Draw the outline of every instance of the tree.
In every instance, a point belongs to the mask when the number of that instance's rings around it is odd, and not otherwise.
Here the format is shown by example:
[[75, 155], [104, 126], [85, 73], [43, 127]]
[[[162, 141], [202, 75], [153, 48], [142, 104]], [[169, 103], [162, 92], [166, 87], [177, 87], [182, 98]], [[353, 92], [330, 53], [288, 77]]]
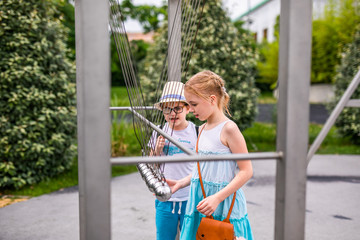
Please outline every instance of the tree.
[[[200, 22], [195, 45], [187, 73], [187, 75], [183, 75], [182, 80], [184, 82], [191, 76], [198, 72], [207, 69], [219, 74], [226, 82], [226, 88], [231, 98], [230, 109], [234, 121], [238, 124], [241, 129], [245, 129], [251, 125], [255, 118], [256, 112], [256, 99], [258, 94], [258, 90], [255, 86], [256, 64], [257, 55], [249, 42], [252, 37], [244, 33], [240, 35], [222, 8], [220, 0], [208, 0], [205, 4], [202, 18]], [[145, 67], [140, 76], [146, 102], [154, 102], [157, 100], [155, 95], [158, 79], [159, 81], [167, 49], [167, 22], [159, 30], [154, 44], [149, 50], [146, 60], [144, 61]], [[183, 48], [182, 51], [189, 50]]]
[[336, 66], [341, 62], [341, 54], [344, 50], [344, 47], [351, 42], [355, 33], [357, 27], [360, 23], [360, 15], [359, 13], [360, 7], [355, 0], [344, 0], [338, 1], [330, 0], [325, 6], [323, 17], [313, 21], [312, 66], [312, 70], [311, 79], [313, 83], [333, 83], [336, 72]]
[[[311, 83], [333, 83], [336, 72], [336, 67], [340, 62], [341, 58], [341, 54], [345, 46], [350, 43], [357, 27], [360, 23], [360, 6], [356, 0], [343, 0], [337, 1], [331, 0], [326, 4], [322, 17], [313, 21], [312, 46], [312, 58]], [[277, 80], [277, 73], [279, 40], [278, 36], [274, 42], [270, 43], [262, 43], [260, 47], [261, 56], [258, 65], [259, 73], [260, 77], [257, 81], [260, 83], [275, 84]], [[275, 26], [275, 33], [279, 34], [276, 30], [278, 23]]]
[[[123, 75], [121, 66], [118, 53], [116, 49], [115, 41], [114, 40], [112, 36], [111, 38], [111, 85], [114, 86], [125, 86], [124, 76]], [[132, 40], [129, 44], [132, 55], [134, 59], [134, 64], [136, 68], [136, 69], [140, 69], [141, 65], [147, 54], [147, 48], [148, 50], [150, 44], [142, 40]]]
[[313, 83], [332, 83], [336, 72], [335, 66], [339, 64], [340, 59], [339, 50], [339, 43], [340, 39], [335, 27], [332, 21], [321, 19], [313, 21], [312, 49], [312, 58], [311, 81]]
[[[160, 27], [162, 19], [167, 15], [167, 8], [165, 3], [160, 7], [149, 5], [141, 5], [135, 6], [132, 2], [132, 0], [124, 0], [120, 3], [119, 8], [121, 10], [122, 22], [130, 18], [138, 20], [144, 29], [145, 34], [146, 33], [157, 30]], [[115, 43], [113, 38], [111, 35], [111, 78], [112, 86], [125, 86], [125, 83]], [[134, 40], [129, 43], [132, 55], [134, 57], [136, 68], [139, 69], [143, 60], [146, 56], [149, 43], [142, 40]]]
[[121, 10], [124, 17], [123, 21], [124, 20], [130, 18], [138, 20], [144, 29], [144, 33], [157, 30], [160, 26], [162, 21], [161, 20], [165, 18], [167, 15], [167, 7], [165, 3], [168, 1], [163, 1], [163, 5], [159, 7], [151, 5], [141, 5], [135, 6], [132, 2], [132, 0], [123, 0], [120, 5]]
[[[353, 42], [350, 44], [348, 46], [344, 52], [341, 62], [337, 69], [337, 74], [335, 78], [335, 100], [331, 106], [334, 107], [340, 99], [344, 93], [350, 83], [360, 69], [360, 26], [355, 35]], [[360, 108], [355, 108], [345, 107], [341, 114], [339, 116], [336, 122], [338, 129], [341, 134], [346, 137], [350, 137], [353, 142], [360, 145]], [[351, 98], [354, 99], [360, 99], [360, 86], [358, 86]]]
[[260, 57], [257, 63], [257, 67], [259, 72], [259, 76], [256, 81], [258, 85], [262, 85], [264, 90], [275, 89], [278, 78], [279, 46], [279, 37], [280, 37], [279, 33], [280, 19], [277, 15], [276, 22], [274, 29], [274, 33], [275, 41], [269, 43], [265, 41], [259, 45], [260, 51]]
[[51, 1], [39, 0], [9, 0], [0, 2], [1, 14], [0, 41], [0, 168], [0, 188], [16, 187], [17, 188], [43, 180], [63, 172], [70, 167], [76, 154], [75, 140], [76, 128], [75, 89], [75, 68], [73, 63], [69, 61], [66, 55], [68, 51], [65, 44], [66, 40], [66, 32], [60, 20], [55, 17], [59, 14]]

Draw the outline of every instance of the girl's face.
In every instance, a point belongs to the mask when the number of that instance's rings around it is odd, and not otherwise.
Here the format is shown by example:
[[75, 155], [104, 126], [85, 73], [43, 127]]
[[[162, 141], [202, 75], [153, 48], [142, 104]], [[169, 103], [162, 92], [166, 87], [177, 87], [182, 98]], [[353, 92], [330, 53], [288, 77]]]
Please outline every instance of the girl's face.
[[186, 103], [180, 102], [170, 102], [162, 105], [162, 109], [165, 119], [169, 124], [172, 129], [176, 130], [180, 130], [184, 129], [187, 125], [186, 116], [189, 112], [189, 107], [184, 104]]
[[197, 118], [202, 121], [203, 121], [207, 120], [212, 113], [212, 108], [211, 99], [207, 100], [192, 93], [187, 91], [184, 92], [184, 93], [186, 100], [188, 103], [190, 107], [190, 112], [192, 112], [195, 116]]

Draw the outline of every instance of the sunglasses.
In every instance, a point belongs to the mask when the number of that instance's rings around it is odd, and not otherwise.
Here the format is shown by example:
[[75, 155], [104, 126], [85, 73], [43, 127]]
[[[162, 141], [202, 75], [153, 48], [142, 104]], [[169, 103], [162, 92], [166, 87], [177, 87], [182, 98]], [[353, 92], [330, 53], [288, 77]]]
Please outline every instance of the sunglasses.
[[173, 111], [177, 114], [182, 113], [183, 111], [184, 106], [177, 106], [173, 108], [166, 107], [165, 106], [162, 110], [164, 114], [169, 114]]

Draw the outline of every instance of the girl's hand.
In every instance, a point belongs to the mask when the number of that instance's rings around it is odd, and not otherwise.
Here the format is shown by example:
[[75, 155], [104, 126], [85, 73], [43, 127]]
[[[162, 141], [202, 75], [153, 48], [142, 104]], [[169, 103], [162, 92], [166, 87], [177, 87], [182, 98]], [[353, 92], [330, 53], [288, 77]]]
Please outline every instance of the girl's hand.
[[179, 180], [176, 180], [166, 179], [166, 181], [170, 188], [173, 194], [180, 189], [185, 187], [189, 185], [190, 183], [191, 178], [191, 174]]
[[201, 201], [199, 203], [197, 206], [197, 210], [201, 213], [207, 216], [209, 216], [214, 213], [214, 212], [221, 201], [215, 196], [217, 195], [212, 195], [207, 197]]
[[170, 188], [172, 192], [172, 194], [173, 194], [182, 187], [181, 186], [181, 185], [179, 180], [176, 180], [166, 179], [166, 181]]
[[157, 139], [156, 143], [155, 152], [156, 156], [160, 156], [162, 151], [163, 151], [163, 149], [165, 145], [165, 138], [163, 136], [159, 136]]

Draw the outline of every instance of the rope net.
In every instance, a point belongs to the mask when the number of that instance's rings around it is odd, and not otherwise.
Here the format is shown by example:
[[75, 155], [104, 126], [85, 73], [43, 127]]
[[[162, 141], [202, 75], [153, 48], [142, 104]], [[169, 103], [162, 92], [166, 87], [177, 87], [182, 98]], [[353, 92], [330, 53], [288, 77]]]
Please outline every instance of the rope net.
[[[173, 132], [166, 123], [162, 112], [151, 103], [145, 102], [133, 56], [131, 50], [123, 19], [125, 19], [121, 11], [121, 5], [119, 0], [109, 0], [110, 14], [109, 24], [115, 44], [126, 86], [133, 116], [133, 125], [135, 134], [142, 149], [143, 156], [149, 156], [153, 155], [158, 134], [154, 132], [152, 124], [155, 124], [166, 132]], [[160, 77], [159, 79], [153, 79], [153, 83], [157, 86], [155, 92], [156, 99], [160, 99], [161, 94], [171, 93], [175, 91], [174, 86], [164, 89], [165, 84], [169, 81], [181, 81], [182, 76], [186, 79], [187, 72], [199, 25], [205, 0], [180, 0], [171, 8], [174, 13], [172, 13], [173, 18], [169, 19], [168, 34], [168, 46], [166, 56], [163, 62]], [[154, 192], [157, 198], [161, 201], [166, 201], [172, 195], [168, 186], [167, 186], [163, 172], [163, 165], [157, 164], [141, 164], [136, 165], [139, 171], [147, 185], [150, 191]], [[181, 92], [176, 103], [176, 101], [166, 107], [173, 108], [180, 102]], [[176, 72], [181, 74], [176, 77]], [[171, 144], [168, 140], [166, 144]], [[149, 107], [145, 106], [152, 105]]]
[[[110, 14], [110, 18], [109, 23], [112, 35], [114, 39], [129, 98], [133, 116], [133, 125], [135, 134], [142, 149], [143, 156], [149, 156], [153, 155], [155, 148], [158, 134], [154, 132], [152, 124], [157, 124], [164, 132], [172, 132], [165, 120], [162, 112], [153, 105], [155, 103], [146, 103], [144, 99], [137, 71], [131, 51], [129, 42], [123, 21], [124, 17], [121, 11], [119, 0], [109, 0]], [[181, 74], [176, 80], [181, 81], [181, 75], [185, 78], [189, 64], [204, 4], [204, 0], [179, 0], [176, 6], [172, 6], [173, 18], [169, 19], [168, 36], [168, 46], [166, 56], [163, 62], [161, 72], [160, 79], [153, 80], [157, 87], [155, 93], [156, 99], [160, 99], [161, 94], [165, 95], [174, 92], [176, 84], [164, 89], [165, 84], [174, 77], [170, 71], [177, 71]], [[170, 189], [166, 183], [163, 171], [163, 165], [157, 164], [147, 164], [139, 163], [137, 167], [150, 191], [154, 192], [157, 198], [161, 201], [165, 201], [169, 199], [171, 195]], [[179, 103], [182, 92], [176, 97], [179, 99], [166, 106], [172, 108]], [[152, 107], [145, 107], [150, 104]], [[171, 144], [168, 140], [166, 144]], [[181, 35], [179, 40], [178, 34]]]

